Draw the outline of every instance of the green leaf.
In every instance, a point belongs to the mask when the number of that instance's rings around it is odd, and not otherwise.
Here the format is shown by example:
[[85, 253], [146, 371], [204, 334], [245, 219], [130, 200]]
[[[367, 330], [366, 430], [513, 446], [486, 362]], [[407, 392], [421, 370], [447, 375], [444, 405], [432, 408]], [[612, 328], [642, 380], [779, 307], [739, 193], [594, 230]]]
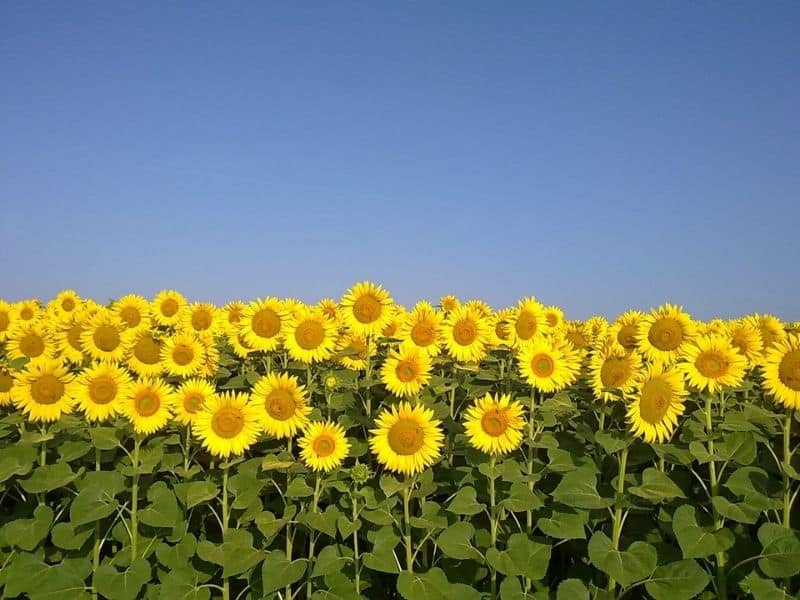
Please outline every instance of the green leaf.
[[18, 444], [0, 449], [0, 482], [4, 482], [12, 477], [25, 475], [30, 472], [37, 457], [37, 451], [33, 446], [21, 444]]
[[197, 571], [190, 566], [184, 565], [182, 567], [173, 569], [167, 572], [165, 576], [161, 578], [160, 597], [172, 600], [209, 600], [211, 595], [209, 587], [202, 587], [202, 582]]
[[478, 591], [466, 585], [450, 583], [442, 569], [434, 568], [426, 573], [410, 573], [405, 571], [400, 574], [397, 580], [397, 589], [401, 596], [407, 600], [452, 600], [453, 597], [457, 597], [461, 600], [480, 600], [481, 596]]
[[741, 465], [747, 465], [752, 464], [756, 457], [757, 451], [755, 433], [748, 431], [736, 431], [738, 432], [727, 433], [722, 442], [718, 443], [716, 447], [716, 454], [723, 460], [730, 460]]
[[177, 484], [173, 488], [178, 499], [183, 506], [188, 510], [198, 505], [211, 500], [217, 496], [219, 489], [216, 484], [208, 480], [196, 481]]
[[718, 513], [730, 520], [743, 523], [752, 524], [756, 523], [761, 513], [761, 509], [750, 505], [746, 503], [733, 503], [722, 496], [715, 496], [712, 500], [713, 505], [717, 510]]
[[445, 529], [438, 537], [437, 543], [442, 552], [448, 557], [461, 560], [472, 559], [482, 561], [483, 557], [473, 545], [471, 541], [475, 531], [473, 526], [467, 522], [457, 522]]
[[95, 528], [90, 527], [84, 527], [76, 528], [74, 524], [70, 522], [61, 522], [53, 526], [51, 533], [51, 537], [54, 545], [59, 548], [67, 550], [79, 550], [92, 534]]
[[772, 523], [765, 523], [758, 529], [758, 538], [762, 545], [762, 552], [758, 564], [762, 571], [768, 576], [774, 578], [781, 578], [790, 577], [800, 572], [800, 540], [796, 531]]
[[79, 476], [71, 470], [69, 464], [60, 462], [36, 468], [28, 479], [19, 482], [25, 491], [32, 494], [39, 494], [65, 487]]
[[455, 514], [462, 515], [473, 515], [481, 512], [485, 509], [485, 505], [477, 502], [477, 497], [476, 490], [470, 486], [460, 488], [448, 505], [447, 510]]
[[514, 512], [520, 512], [537, 509], [543, 506], [542, 500], [531, 491], [526, 484], [520, 482], [516, 482], [511, 485], [509, 493], [500, 503], [505, 509]]
[[535, 592], [524, 592], [520, 583], [520, 580], [516, 577], [504, 577], [500, 586], [500, 600], [533, 600]]
[[5, 581], [4, 598], [12, 598], [23, 594], [31, 600], [58, 600], [62, 598], [66, 598], [79, 600], [86, 597], [84, 580], [86, 575], [77, 571], [71, 563], [64, 561], [60, 564], [48, 565], [42, 562], [35, 556], [31, 554], [19, 554], [4, 569]]
[[710, 527], [702, 527], [697, 523], [694, 506], [682, 505], [675, 511], [672, 522], [673, 532], [679, 544], [685, 559], [696, 558], [702, 558], [728, 549], [734, 544], [734, 537], [732, 532], [726, 529], [715, 531]]
[[306, 482], [304, 478], [300, 477], [296, 477], [289, 483], [285, 494], [287, 498], [302, 498], [312, 496], [314, 491]]
[[311, 577], [319, 577], [342, 570], [350, 559], [340, 556], [337, 545], [328, 545], [323, 548], [314, 560], [312, 573]]
[[407, 483], [387, 474], [385, 474], [380, 477], [379, 484], [380, 488], [386, 497], [390, 497], [395, 494], [403, 490], [407, 485]]
[[193, 534], [186, 534], [176, 545], [170, 545], [164, 542], [159, 543], [156, 547], [156, 555], [160, 564], [172, 570], [179, 569], [185, 567], [191, 558], [195, 555], [197, 547], [197, 540]]
[[93, 445], [100, 450], [110, 450], [118, 448], [120, 444], [120, 438], [122, 432], [112, 427], [92, 427], [88, 429]]
[[646, 590], [652, 595], [655, 600], [688, 600], [700, 594], [706, 587], [710, 581], [708, 573], [694, 560], [689, 559], [671, 563], [657, 568], [651, 577], [645, 584]]
[[648, 468], [643, 472], [641, 485], [631, 487], [630, 492], [634, 495], [644, 498], [652, 502], [657, 503], [677, 498], [685, 498], [684, 493], [667, 474], [654, 468]]
[[588, 521], [588, 514], [581, 511], [566, 512], [567, 508], [563, 510], [553, 509], [549, 517], [542, 517], [538, 519], [537, 526], [544, 535], [559, 539], [585, 539], [585, 526]]
[[595, 433], [595, 441], [604, 449], [607, 454], [613, 454], [620, 450], [621, 450], [630, 445], [630, 441], [629, 437], [620, 433], [616, 432], [599, 431]]
[[[412, 526], [419, 529], [433, 530], [446, 528], [448, 524], [446, 515], [444, 514], [440, 505], [435, 502], [426, 501], [422, 507], [421, 515], [416, 517], [411, 517], [410, 521]], [[387, 523], [381, 524], [388, 524], [392, 522]]]
[[596, 476], [594, 472], [586, 468], [583, 468], [566, 473], [552, 494], [554, 500], [568, 506], [586, 509], [602, 509], [612, 505], [612, 500], [600, 496], [596, 488]]
[[93, 449], [91, 443], [83, 440], [77, 441], [65, 441], [58, 445], [58, 451], [60, 462], [72, 462], [84, 456]]
[[19, 519], [6, 523], [2, 530], [2, 537], [11, 545], [26, 551], [33, 551], [41, 541], [45, 539], [50, 530], [54, 514], [52, 509], [48, 506], [44, 505], [39, 505], [34, 510], [33, 519]]
[[147, 490], [147, 499], [151, 503], [139, 512], [139, 520], [142, 524], [158, 528], [172, 528], [181, 517], [181, 515], [175, 495], [167, 486], [163, 481], [157, 481]]
[[589, 596], [589, 591], [581, 580], [577, 579], [566, 579], [559, 584], [556, 596], [556, 600], [588, 600]]
[[795, 598], [776, 585], [775, 581], [761, 577], [756, 571], [752, 571], [738, 583], [743, 591], [752, 595], [755, 600], [791, 600]]
[[328, 506], [324, 512], [310, 513], [303, 515], [302, 521], [306, 523], [310, 528], [323, 533], [330, 537], [335, 538], [337, 529], [337, 521], [343, 515], [336, 506]]
[[265, 557], [264, 552], [254, 548], [252, 535], [244, 529], [230, 529], [226, 533], [222, 544], [215, 544], [205, 539], [197, 545], [197, 556], [207, 562], [217, 564], [223, 567], [223, 577], [232, 577], [248, 571], [258, 565]]
[[287, 561], [284, 553], [276, 550], [268, 553], [265, 558], [262, 565], [262, 576], [263, 592], [265, 596], [282, 589], [300, 580], [306, 572], [307, 562], [305, 559], [298, 559], [291, 562]]
[[588, 554], [591, 561], [596, 567], [617, 581], [624, 587], [646, 578], [657, 568], [657, 551], [652, 545], [639, 541], [633, 543], [628, 549], [623, 551], [613, 549], [611, 540], [605, 533], [598, 531], [593, 534], [588, 546]]
[[71, 503], [69, 512], [71, 522], [76, 527], [87, 523], [91, 523], [105, 518], [114, 513], [118, 505], [117, 501], [107, 488], [99, 486], [91, 486], [81, 490]]
[[506, 550], [501, 552], [495, 548], [489, 548], [486, 553], [487, 562], [500, 573], [510, 576], [525, 576], [532, 580], [539, 580], [543, 578], [550, 560], [551, 545], [531, 540], [525, 533], [517, 533], [511, 535], [508, 539]]
[[98, 593], [110, 600], [134, 600], [143, 586], [150, 580], [151, 570], [149, 562], [141, 558], [136, 558], [127, 569], [120, 571], [110, 564], [101, 565], [94, 573], [93, 584]]
[[762, 496], [770, 496], [776, 490], [778, 486], [772, 484], [769, 475], [765, 470], [758, 467], [741, 467], [732, 472], [723, 485], [737, 496], [746, 497], [755, 495]]

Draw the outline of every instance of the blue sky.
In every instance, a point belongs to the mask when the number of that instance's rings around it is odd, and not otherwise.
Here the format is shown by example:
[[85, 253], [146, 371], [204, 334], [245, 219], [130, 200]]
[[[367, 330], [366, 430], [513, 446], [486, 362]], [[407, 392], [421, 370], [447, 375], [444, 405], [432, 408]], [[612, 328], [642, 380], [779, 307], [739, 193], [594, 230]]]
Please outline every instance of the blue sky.
[[295, 296], [308, 301], [341, 294], [352, 282], [367, 278], [382, 282], [403, 304], [448, 293], [483, 298], [498, 309], [528, 294], [561, 306], [576, 319], [675, 301], [703, 319], [765, 310], [789, 319], [800, 319], [800, 2], [563, 2], [459, 2], [1, 3], [0, 19], [0, 298], [49, 297], [66, 286], [102, 301], [131, 291], [150, 295], [167, 286], [219, 303], [268, 295]]

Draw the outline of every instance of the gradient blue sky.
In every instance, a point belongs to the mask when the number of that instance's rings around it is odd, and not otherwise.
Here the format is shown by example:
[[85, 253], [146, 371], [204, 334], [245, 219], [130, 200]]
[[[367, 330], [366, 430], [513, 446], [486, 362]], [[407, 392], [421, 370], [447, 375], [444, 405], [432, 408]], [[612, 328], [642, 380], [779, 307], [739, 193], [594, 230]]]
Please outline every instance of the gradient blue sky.
[[789, 320], [800, 316], [800, 2], [454, 2], [127, 2], [2, 2], [0, 14], [0, 298], [49, 297], [67, 286], [101, 301], [131, 291], [151, 295], [163, 287], [177, 288], [192, 298], [216, 301], [263, 296], [337, 297], [353, 282], [366, 278], [382, 282], [403, 304], [448, 293], [482, 298], [498, 308], [530, 293], [581, 318], [676, 301], [701, 318], [767, 310]]

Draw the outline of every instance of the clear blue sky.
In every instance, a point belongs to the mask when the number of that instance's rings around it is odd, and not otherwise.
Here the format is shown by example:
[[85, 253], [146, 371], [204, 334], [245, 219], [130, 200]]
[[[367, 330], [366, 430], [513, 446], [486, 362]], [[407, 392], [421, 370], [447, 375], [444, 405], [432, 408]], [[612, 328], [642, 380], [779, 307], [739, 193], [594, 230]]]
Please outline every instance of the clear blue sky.
[[800, 317], [800, 2], [456, 2], [2, 2], [0, 18], [0, 298], [50, 297], [67, 286], [100, 300], [132, 291], [149, 295], [166, 286], [215, 302], [275, 294], [311, 300], [339, 294], [364, 277], [381, 282], [404, 304], [446, 293], [483, 298], [498, 309], [529, 293], [580, 318], [673, 301], [703, 318], [769, 310], [788, 320]]

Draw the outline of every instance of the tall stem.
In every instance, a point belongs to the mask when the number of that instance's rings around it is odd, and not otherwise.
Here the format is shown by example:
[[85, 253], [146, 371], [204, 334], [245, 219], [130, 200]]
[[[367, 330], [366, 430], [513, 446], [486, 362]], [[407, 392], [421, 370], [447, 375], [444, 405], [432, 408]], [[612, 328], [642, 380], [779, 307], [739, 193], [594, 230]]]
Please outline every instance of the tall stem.
[[[292, 559], [292, 533], [291, 522], [289, 518], [288, 500], [284, 497], [285, 504], [284, 517], [287, 521], [285, 527], [285, 550], [287, 562], [291, 563]], [[284, 600], [292, 600], [293, 594], [291, 584], [288, 584], [285, 588]], [[291, 473], [291, 468], [287, 468], [286, 475], [286, 486], [287, 491], [290, 483]], [[289, 454], [292, 454], [292, 438], [289, 436], [287, 443], [287, 447]]]
[[[100, 565], [101, 539], [100, 522], [96, 520], [94, 527], [94, 540], [92, 558], [93, 572], [97, 572]], [[95, 447], [95, 471], [99, 472], [101, 469], [101, 450]], [[93, 600], [97, 600], [99, 594], [93, 585], [92, 592], [92, 596]]]
[[[222, 533], [223, 543], [224, 543], [228, 528], [229, 518], [228, 493], [228, 484], [229, 466], [227, 462], [223, 468], [222, 497], [221, 499], [222, 503]], [[222, 596], [223, 600], [229, 600], [230, 596], [230, 589], [229, 580], [227, 577], [223, 577], [223, 585]]]
[[372, 359], [371, 361], [370, 347], [371, 335], [367, 334], [365, 337], [366, 357], [365, 380], [366, 387], [365, 392], [365, 408], [367, 419], [370, 419], [371, 415], [371, 380], [370, 382], [371, 375]]
[[[534, 485], [533, 480], [534, 456], [534, 436], [535, 410], [537, 394], [535, 387], [531, 390], [530, 407], [528, 419], [528, 431], [527, 466], [528, 486], [529, 490], [533, 491]], [[526, 520], [527, 532], [531, 535], [533, 528], [533, 514], [531, 508], [526, 511]]]
[[[491, 521], [490, 525], [491, 543], [491, 547], [496, 549], [497, 541], [498, 520], [496, 503], [495, 482], [494, 474], [495, 470], [496, 459], [493, 454], [490, 459], [490, 473], [489, 482], [490, 504], [490, 515]], [[497, 570], [490, 566], [491, 594], [492, 600], [496, 600], [497, 596]]]
[[405, 488], [404, 489], [404, 542], [406, 553], [406, 567], [408, 572], [413, 572], [413, 561], [412, 540], [410, 518], [410, 502], [411, 494], [414, 482], [407, 479]]
[[191, 424], [187, 424], [185, 433], [186, 439], [184, 449], [184, 477], [188, 477], [188, 473], [190, 461], [191, 443]]
[[[718, 494], [719, 482], [717, 476], [716, 466], [714, 456], [713, 424], [712, 420], [713, 412], [713, 395], [707, 392], [706, 397], [705, 410], [706, 432], [708, 437], [707, 446], [707, 450], [710, 457], [709, 468], [710, 492], [715, 530], [719, 530], [722, 526], [722, 520], [714, 504], [714, 500]], [[716, 578], [717, 588], [717, 597], [721, 600], [727, 600], [727, 582], [725, 566], [725, 552], [716, 552], [715, 555], [717, 566]]]
[[42, 439], [40, 448], [40, 452], [39, 463], [42, 468], [46, 465], [47, 443], [46, 439], [47, 429], [47, 425], [43, 423], [40, 430], [41, 431]]
[[358, 542], [358, 528], [354, 526], [358, 517], [357, 501], [357, 497], [355, 494], [351, 494], [352, 506], [352, 519], [354, 524], [353, 531], [354, 568], [355, 578], [355, 591], [358, 596], [360, 593], [360, 562]]
[[139, 483], [139, 457], [140, 453], [141, 439], [138, 434], [134, 434], [134, 445], [132, 459], [133, 475], [132, 488], [131, 521], [131, 554], [132, 560], [138, 558], [138, 505]]
[[[615, 509], [612, 532], [612, 546], [613, 550], [619, 550], [619, 542], [623, 525], [623, 500], [625, 476], [627, 467], [628, 449], [628, 445], [620, 451], [615, 504]], [[613, 577], [609, 577], [608, 590], [612, 592], [615, 590], [616, 582]]]
[[783, 513], [782, 523], [785, 528], [790, 528], [791, 498], [791, 480], [789, 476], [789, 471], [791, 455], [790, 439], [793, 414], [792, 409], [787, 409], [783, 426], [783, 490], [784, 494]]
[[[307, 579], [306, 598], [311, 598], [313, 590], [311, 576], [313, 565], [315, 545], [315, 532], [310, 529], [309, 536], [308, 569], [307, 570], [308, 575]], [[314, 492], [312, 502], [311, 512], [314, 514], [318, 512], [318, 505], [321, 487], [321, 478], [319, 472], [317, 472]]]

